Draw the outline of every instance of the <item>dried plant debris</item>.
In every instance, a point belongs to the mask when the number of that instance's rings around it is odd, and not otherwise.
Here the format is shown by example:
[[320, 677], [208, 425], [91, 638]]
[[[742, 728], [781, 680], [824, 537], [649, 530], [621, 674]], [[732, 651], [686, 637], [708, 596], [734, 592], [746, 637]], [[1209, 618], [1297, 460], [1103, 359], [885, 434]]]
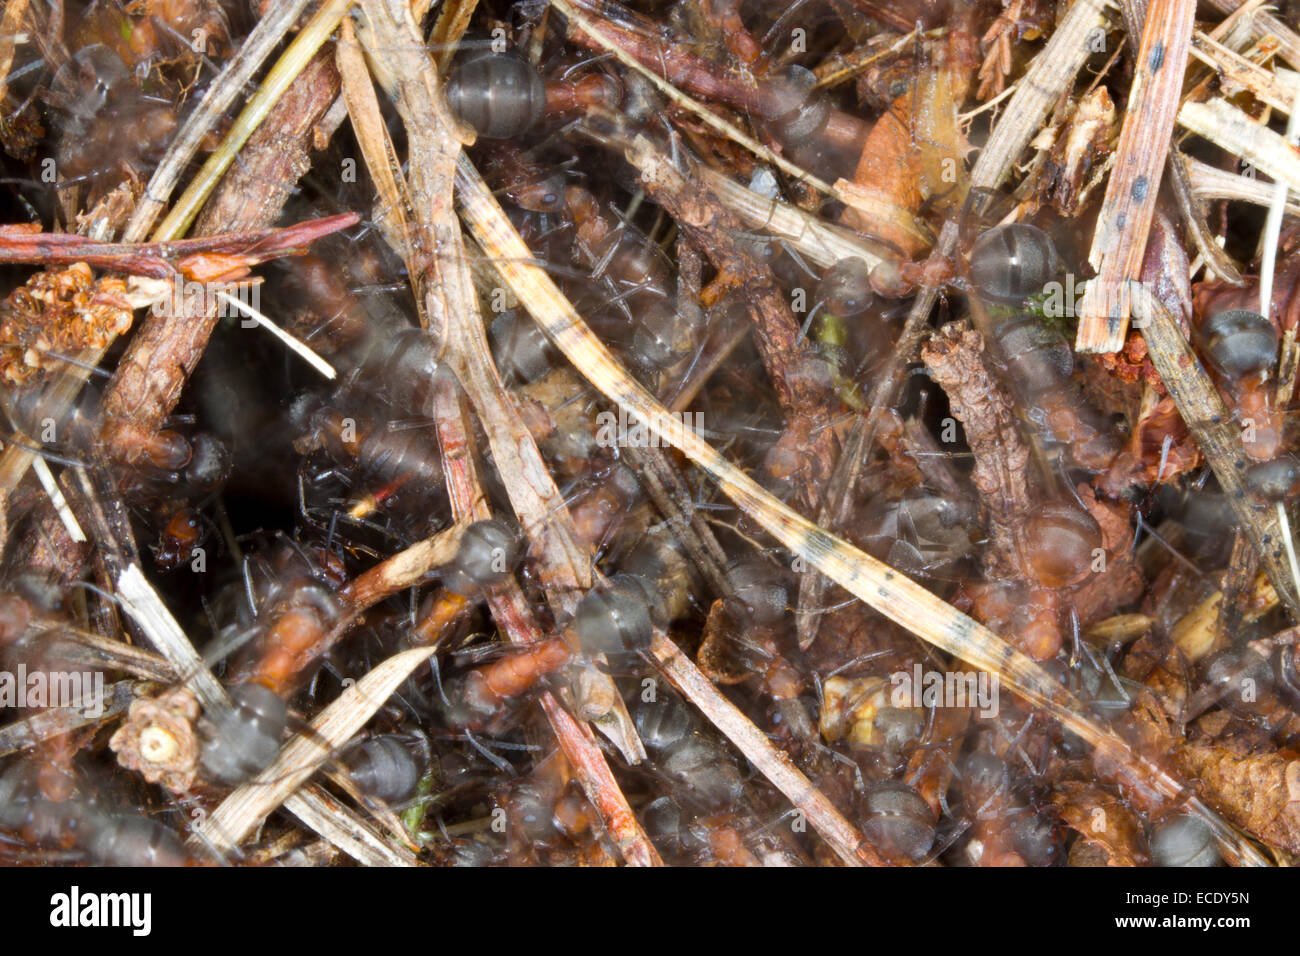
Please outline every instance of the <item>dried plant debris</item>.
[[0, 863], [487, 865], [1195, 866], [1284, 864], [1300, 853], [1299, 435], [1293, 418], [1300, 353], [1300, 159], [1292, 146], [1300, 34], [1249, 4], [972, 3], [686, 0], [672, 5], [585, 0], [398, 5], [379, 2], [14, 3], [0, 24]]
[[122, 766], [138, 772], [150, 783], [160, 783], [169, 790], [184, 792], [193, 784], [197, 773], [199, 749], [194, 723], [199, 715], [199, 705], [193, 694], [183, 686], [164, 692], [154, 699], [146, 698], [135, 701], [130, 706], [126, 720], [109, 741], [109, 746], [115, 751]]

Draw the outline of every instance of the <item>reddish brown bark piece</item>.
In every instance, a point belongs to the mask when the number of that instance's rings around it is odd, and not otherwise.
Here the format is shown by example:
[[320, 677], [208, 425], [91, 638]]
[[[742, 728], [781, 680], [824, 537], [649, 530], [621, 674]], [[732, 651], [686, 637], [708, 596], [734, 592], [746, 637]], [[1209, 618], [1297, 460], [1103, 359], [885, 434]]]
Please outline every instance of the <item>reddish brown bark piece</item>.
[[1020, 435], [1012, 405], [984, 360], [985, 344], [981, 336], [964, 321], [947, 324], [923, 347], [921, 357], [934, 380], [946, 391], [955, 417], [962, 423], [975, 463], [972, 479], [987, 512], [992, 545], [990, 552], [991, 570], [1019, 575], [1015, 544], [1017, 528], [1033, 505], [1026, 474], [1031, 452]]

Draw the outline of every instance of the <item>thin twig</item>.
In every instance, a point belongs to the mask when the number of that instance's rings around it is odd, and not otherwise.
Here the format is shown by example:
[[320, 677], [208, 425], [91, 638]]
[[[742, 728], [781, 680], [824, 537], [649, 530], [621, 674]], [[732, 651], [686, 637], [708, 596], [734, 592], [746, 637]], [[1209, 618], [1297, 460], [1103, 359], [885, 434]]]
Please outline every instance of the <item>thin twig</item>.
[[411, 587], [418, 585], [432, 569], [447, 564], [455, 555], [466, 525], [458, 523], [391, 556], [357, 577], [347, 588], [348, 605], [354, 614], [358, 614], [380, 602]]
[[154, 233], [154, 240], [178, 238], [184, 234], [204, 203], [240, 150], [266, 118], [285, 92], [327, 40], [354, 0], [327, 0], [311, 20], [295, 37], [233, 124], [220, 145], [212, 154]]
[[[668, 82], [625, 50], [615, 35], [598, 25], [567, 0], [551, 0], [552, 4], [581, 27], [581, 31], [617, 58], [621, 63], [643, 76], [671, 101], [697, 116], [708, 126], [793, 178], [860, 210], [869, 217], [882, 217], [897, 221], [900, 217], [898, 209], [886, 209], [877, 201], [852, 190], [844, 190], [832, 185], [767, 148], [730, 122]], [[926, 227], [909, 214], [901, 224], [921, 245], [929, 245], [931, 237]]]
[[[1195, 159], [1184, 158], [1192, 188], [1198, 198], [1209, 200], [1222, 199], [1245, 202], [1264, 207], [1271, 206], [1274, 185], [1255, 178], [1219, 169]], [[1292, 216], [1300, 216], [1300, 203], [1288, 202], [1285, 207], [1285, 214]]]
[[[572, 614], [581, 592], [593, 585], [594, 559], [579, 539], [563, 499], [532, 436], [503, 385], [493, 363], [468, 264], [461, 228], [455, 217], [452, 196], [455, 162], [460, 153], [454, 122], [438, 92], [438, 80], [426, 51], [407, 23], [399, 23], [375, 0], [363, 4], [370, 30], [362, 42], [373, 42], [393, 66], [394, 96], [407, 128], [410, 156], [409, 191], [412, 203], [412, 229], [420, 248], [438, 251], [425, 265], [423, 288], [428, 322], [445, 346], [445, 359], [461, 383], [488, 438], [497, 469], [519, 521], [532, 546], [551, 601], [558, 615]], [[602, 687], [612, 709], [596, 725], [632, 764], [644, 758], [644, 749], [612, 679], [594, 665], [584, 669], [586, 679]]]
[[[228, 136], [225, 145], [233, 147], [237, 138], [241, 147], [303, 69], [332, 29], [333, 25], [318, 36], [303, 30], [269, 73], [263, 85], [240, 117], [239, 136]], [[219, 154], [214, 153], [209, 162], [212, 174], [202, 182], [193, 183], [172, 216], [153, 233], [154, 241], [179, 239], [220, 176], [234, 158], [235, 153], [229, 153], [223, 161], [214, 163]], [[56, 418], [72, 405], [94, 368], [99, 367], [112, 343], [102, 349], [85, 351], [74, 357], [77, 361], [62, 372], [48, 393], [48, 411]], [[30, 467], [34, 454], [26, 445], [8, 445], [0, 455], [0, 501], [6, 499]], [[168, 156], [183, 168], [207, 128], [224, 109], [229, 99], [219, 105], [212, 101], [207, 121], [183, 128], [182, 136], [194, 135], [193, 147], [174, 146]], [[340, 7], [335, 24], [350, 0], [331, 0], [313, 21], [319, 34], [324, 22], [321, 17], [335, 7]], [[141, 240], [153, 213], [149, 213], [139, 220], [138, 228], [128, 230], [125, 237], [129, 242]], [[258, 41], [273, 47], [281, 35], [269, 31]], [[232, 99], [239, 88], [232, 85], [228, 92]], [[248, 67], [250, 76], [259, 63], [259, 59]], [[164, 181], [160, 185], [168, 193], [171, 188]]]
[[0, 263], [29, 263], [52, 267], [84, 262], [99, 270], [160, 279], [187, 278], [201, 280], [235, 273], [279, 257], [299, 254], [317, 239], [356, 224], [360, 217], [348, 213], [301, 222], [289, 227], [230, 228], [188, 239], [165, 242], [141, 243], [98, 242], [71, 233], [47, 233], [28, 226], [0, 226]]
[[[662, 866], [662, 860], [637, 820], [589, 729], [570, 715], [549, 690], [541, 695], [541, 704], [562, 751], [579, 778], [585, 794], [599, 813], [624, 858], [632, 866]], [[444, 468], [453, 511], [460, 520], [488, 518], [490, 514], [479, 480], [472, 441], [459, 395], [450, 381], [442, 380], [435, 383], [435, 407]], [[509, 577], [491, 590], [487, 597], [495, 621], [513, 644], [534, 647], [544, 636], [517, 582]]]
[[[264, 122], [248, 140], [239, 165], [222, 180], [194, 229], [201, 237], [233, 231], [265, 232], [274, 243], [291, 243], [290, 249], [300, 249], [303, 239], [315, 238], [311, 223], [300, 224], [283, 235], [268, 228], [280, 216], [296, 184], [309, 169], [314, 129], [338, 94], [339, 79], [327, 52], [313, 57], [289, 85]], [[123, 450], [138, 446], [120, 436], [155, 433], [174, 409], [191, 374], [198, 364], [222, 315], [229, 310], [210, 295], [181, 296], [173, 294], [149, 311], [116, 368], [104, 395], [102, 440], [118, 460], [130, 460]], [[345, 228], [357, 219], [353, 215], [317, 222], [313, 229]], [[182, 241], [201, 244], [215, 239], [198, 238]], [[332, 369], [317, 367], [327, 378]]]

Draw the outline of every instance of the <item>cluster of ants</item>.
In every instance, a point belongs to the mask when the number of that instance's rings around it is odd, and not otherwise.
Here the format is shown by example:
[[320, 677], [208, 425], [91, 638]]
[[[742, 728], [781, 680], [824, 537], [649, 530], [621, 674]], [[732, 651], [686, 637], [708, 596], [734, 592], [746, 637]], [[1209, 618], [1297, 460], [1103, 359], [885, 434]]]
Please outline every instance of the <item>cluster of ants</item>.
[[[174, 698], [197, 743], [122, 733], [123, 711], [30, 738], [0, 727], [0, 861], [142, 865], [307, 861], [308, 837], [279, 815], [235, 858], [214, 856], [187, 824], [272, 765], [287, 739], [379, 662], [408, 647], [438, 648], [354, 739], [326, 760], [365, 806], [395, 809], [423, 862], [454, 865], [608, 863], [619, 859], [603, 821], [543, 721], [537, 697], [553, 688], [580, 702], [578, 674], [594, 667], [611, 677], [646, 753], [639, 761], [603, 745], [619, 785], [660, 857], [673, 864], [802, 865], [835, 859], [777, 790], [673, 688], [647, 654], [656, 634], [669, 634], [892, 864], [1076, 866], [1118, 861], [1187, 866], [1220, 862], [1214, 835], [1196, 815], [1143, 805], [1093, 767], [1084, 743], [1005, 691], [996, 712], [898, 697], [896, 675], [961, 668], [840, 591], [799, 608], [800, 562], [668, 454], [689, 522], [665, 513], [640, 449], [602, 440], [596, 416], [608, 408], [481, 262], [492, 357], [603, 577], [565, 614], [556, 611], [490, 454], [482, 454], [482, 488], [493, 517], [467, 525], [452, 560], [360, 615], [348, 613], [349, 587], [367, 568], [453, 525], [433, 392], [455, 384], [436, 336], [416, 326], [402, 262], [368, 222], [266, 268], [260, 304], [340, 372], [331, 383], [233, 318], [218, 326], [166, 426], [109, 444], [99, 399], [120, 353], [113, 351], [68, 408], [49, 399], [67, 355], [24, 336], [14, 294], [0, 308], [5, 363], [40, 354], [40, 373], [5, 381], [9, 444], [31, 441], [52, 467], [90, 472], [101, 496], [120, 502], [145, 570], [231, 698], [220, 713]], [[1044, 211], [1033, 224], [966, 216], [962, 249], [939, 273], [879, 233], [862, 240], [880, 254], [822, 264], [759, 229], [733, 236], [745, 260], [779, 287], [800, 324], [790, 376], [833, 411], [819, 427], [841, 439], [883, 373], [917, 283], [944, 274], [943, 314], [958, 321], [935, 333], [963, 356], [976, 340], [985, 388], [1014, 412], [1003, 424], [1029, 452], [1018, 464], [990, 450], [969, 375], [929, 346], [890, 405], [838, 533], [1004, 636], [1131, 737], [1131, 714], [1147, 700], [1200, 744], [1256, 754], [1295, 746], [1296, 652], [1273, 605], [1245, 607], [1206, 571], [1233, 561], [1236, 514], [1177, 426], [1143, 430], [1135, 395], [1152, 380], [1138, 354], [1122, 370], [1074, 354], [1066, 325], [1043, 313], [1042, 294], [1078, 263], [1073, 225]], [[537, 3], [484, 2], [443, 78], [449, 110], [478, 137], [469, 151], [531, 251], [623, 364], [669, 408], [699, 412], [704, 437], [787, 502], [819, 500], [778, 452], [787, 410], [762, 371], [772, 358], [750, 332], [751, 294], [652, 198], [619, 145], [643, 134], [723, 170], [755, 192], [848, 225], [859, 215], [745, 154]], [[33, 3], [40, 23], [17, 48], [2, 109], [5, 217], [77, 227], [75, 213], [147, 178], [212, 77], [262, 11], [240, 1], [96, 3]], [[626, 41], [629, 50], [805, 168], [853, 176], [870, 122], [907, 98], [935, 50], [980, 21], [979, 3], [952, 10], [908, 44], [888, 10], [879, 13], [856, 83], [826, 81], [856, 47], [830, 3], [797, 4], [798, 15], [736, 0], [640, 4], [576, 3]], [[6, 670], [127, 672], [132, 701], [161, 700], [189, 675], [150, 680], [91, 654], [124, 634], [101, 558], [50, 542], [66, 531], [32, 474], [10, 494], [0, 598], [0, 660]], [[1231, 413], [1252, 429], [1243, 481], [1261, 508], [1292, 502], [1300, 472], [1276, 383], [1281, 327], [1245, 292], [1201, 284], [1188, 334]], [[354, 176], [356, 147], [341, 127], [288, 202], [284, 215], [370, 208], [374, 191]], [[486, 599], [517, 580], [547, 636], [522, 648], [501, 641]], [[1180, 644], [1214, 593], [1236, 623]], [[130, 773], [152, 759], [181, 767], [166, 780]], [[778, 51], [792, 24], [806, 27], [806, 47]], [[796, 638], [795, 609], [816, 619], [811, 641]], [[40, 713], [12, 711], [13, 726], [35, 726]], [[6, 293], [31, 275], [6, 265]], [[1025, 506], [996, 497], [1023, 485]]]

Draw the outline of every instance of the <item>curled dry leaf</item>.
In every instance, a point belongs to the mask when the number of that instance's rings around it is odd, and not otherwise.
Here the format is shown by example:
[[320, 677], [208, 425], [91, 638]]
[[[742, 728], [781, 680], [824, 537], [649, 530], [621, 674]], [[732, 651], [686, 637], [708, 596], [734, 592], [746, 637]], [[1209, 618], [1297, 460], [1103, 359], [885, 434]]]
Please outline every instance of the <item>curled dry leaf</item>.
[[964, 164], [966, 145], [958, 130], [956, 112], [967, 91], [976, 56], [972, 37], [957, 29], [944, 41], [933, 46], [934, 67], [918, 72], [918, 86], [897, 98], [880, 118], [865, 141], [852, 184], [837, 184], [849, 205], [842, 222], [897, 249], [904, 256], [912, 259], [929, 247], [928, 237], [917, 229], [915, 217], [924, 203], [931, 202], [941, 208], [956, 209], [964, 198], [968, 182]]
[[1137, 484], [1149, 487], [1162, 482], [1171, 482], [1203, 464], [1203, 455], [1186, 426], [1171, 397], [1158, 398], [1152, 393], [1149, 397], [1157, 400], [1144, 402], [1143, 410], [1124, 448], [1098, 482], [1099, 488], [1110, 494], [1121, 494], [1127, 487]]
[[1038, 182], [1038, 198], [1066, 216], [1073, 215], [1081, 204], [1085, 187], [1089, 184], [1097, 168], [1111, 152], [1116, 129], [1116, 110], [1105, 86], [1100, 86], [1081, 99], [1063, 129], [1058, 132], [1045, 161], [1041, 177]]
[[1241, 757], [1220, 746], [1180, 745], [1176, 751], [1176, 762], [1181, 770], [1199, 783], [1203, 797], [1222, 812], [1230, 820], [1269, 844], [1280, 847], [1291, 853], [1300, 853], [1300, 759], [1279, 752]]

